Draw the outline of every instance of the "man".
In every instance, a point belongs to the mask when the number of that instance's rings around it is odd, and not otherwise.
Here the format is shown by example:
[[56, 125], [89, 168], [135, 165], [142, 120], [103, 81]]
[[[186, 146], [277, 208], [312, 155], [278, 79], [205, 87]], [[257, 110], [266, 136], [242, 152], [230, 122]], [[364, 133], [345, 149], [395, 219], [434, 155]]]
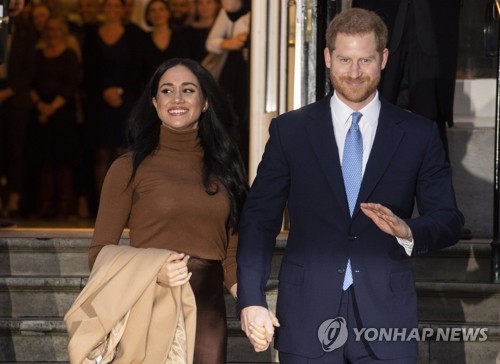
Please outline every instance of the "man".
[[[335, 91], [322, 100], [276, 118], [270, 125], [270, 137], [243, 212], [239, 229], [238, 264], [238, 303], [242, 327], [257, 351], [266, 350], [277, 325], [275, 343], [282, 363], [416, 363], [417, 342], [402, 340], [372, 341], [356, 340], [354, 328], [391, 328], [408, 331], [418, 326], [416, 293], [409, 257], [453, 245], [459, 240], [464, 218], [456, 206], [450, 171], [435, 123], [391, 104], [378, 96], [377, 85], [388, 58], [386, 25], [378, 15], [365, 9], [353, 8], [339, 13], [329, 25], [324, 57]], [[280, 268], [276, 320], [267, 308], [265, 289], [277, 234], [280, 230], [284, 205], [288, 208], [290, 224], [288, 240]], [[334, 350], [323, 344], [341, 329], [347, 329], [348, 336], [344, 345]], [[337, 324], [325, 331], [325, 323], [337, 318]], [[420, 216], [411, 217], [416, 200]], [[265, 328], [266, 339], [261, 340], [259, 328]]]
[[381, 94], [391, 102], [428, 118], [436, 122], [448, 160], [448, 148], [447, 127], [452, 127], [454, 123], [453, 112], [454, 92], [458, 58], [459, 32], [459, 20], [461, 0], [443, 0], [439, 1], [425, 0], [353, 0], [353, 6], [375, 11], [384, 19], [389, 29], [389, 48], [391, 56], [379, 87]]
[[193, 21], [193, 11], [192, 7], [193, 3], [189, 0], [169, 0], [168, 3], [171, 14], [170, 19], [170, 26], [172, 30], [177, 31], [182, 30]]

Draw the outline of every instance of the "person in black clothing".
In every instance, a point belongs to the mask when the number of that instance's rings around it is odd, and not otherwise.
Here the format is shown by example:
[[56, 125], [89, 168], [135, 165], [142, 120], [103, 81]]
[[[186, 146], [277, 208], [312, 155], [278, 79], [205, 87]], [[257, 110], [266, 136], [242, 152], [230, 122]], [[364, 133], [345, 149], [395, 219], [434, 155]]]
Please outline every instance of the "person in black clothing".
[[[24, 8], [26, 3], [25, 0], [2, 0], [0, 4], [5, 8], [9, 8], [7, 14], [1, 14], [6, 20], [9, 17], [14, 17], [20, 14]], [[7, 42], [8, 28], [4, 22], [0, 23], [0, 65], [4, 63], [7, 53]], [[15, 226], [15, 222], [8, 220], [0, 219], [0, 228], [11, 227]]]
[[148, 81], [158, 66], [166, 60], [173, 58], [188, 58], [190, 55], [190, 46], [182, 30], [176, 31], [171, 28], [170, 24], [171, 12], [168, 3], [164, 0], [150, 0], [146, 6], [144, 15], [146, 24], [151, 27], [151, 31], [146, 35], [143, 45], [142, 55], [144, 84]]
[[125, 134], [125, 124], [130, 111], [140, 92], [141, 84], [141, 56], [142, 49], [141, 40], [137, 38], [137, 33], [123, 24], [124, 0], [103, 0], [102, 9], [104, 18], [102, 24], [93, 32], [89, 32], [85, 37], [82, 50], [84, 79], [83, 84], [86, 97], [86, 105], [90, 131], [93, 138], [95, 157], [95, 171], [96, 193], [99, 197], [104, 177], [110, 165], [117, 155], [123, 151], [126, 145]]

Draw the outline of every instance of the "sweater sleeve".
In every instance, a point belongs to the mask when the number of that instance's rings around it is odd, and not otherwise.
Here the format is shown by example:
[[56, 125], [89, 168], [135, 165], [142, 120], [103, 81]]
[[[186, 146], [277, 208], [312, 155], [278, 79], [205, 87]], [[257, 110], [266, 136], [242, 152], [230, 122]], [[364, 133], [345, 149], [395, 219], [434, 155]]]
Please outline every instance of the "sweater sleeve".
[[221, 48], [221, 44], [223, 40], [230, 36], [229, 32], [231, 27], [231, 23], [229, 19], [225, 10], [221, 9], [210, 31], [205, 44], [207, 51], [219, 54], [225, 51]]
[[230, 289], [233, 285], [237, 283], [236, 274], [237, 266], [236, 259], [236, 255], [238, 238], [238, 234], [233, 234], [232, 229], [228, 233], [228, 243], [226, 251], [226, 256], [222, 263], [223, 263], [224, 273], [224, 278], [227, 289]]
[[129, 185], [132, 167], [132, 162], [129, 155], [127, 155], [117, 159], [110, 167], [104, 181], [100, 198], [100, 202], [93, 235], [92, 241], [90, 246], [88, 260], [90, 269], [92, 269], [98, 254], [104, 246], [113, 244], [117, 245], [120, 239], [127, 222], [131, 210], [133, 193], [132, 181]]

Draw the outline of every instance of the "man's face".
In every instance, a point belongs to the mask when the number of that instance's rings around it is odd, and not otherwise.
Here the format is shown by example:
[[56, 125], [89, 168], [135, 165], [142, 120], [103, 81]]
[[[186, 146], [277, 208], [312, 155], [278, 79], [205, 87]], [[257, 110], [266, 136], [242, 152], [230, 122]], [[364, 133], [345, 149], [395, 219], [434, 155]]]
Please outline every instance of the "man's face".
[[99, 3], [95, 0], [80, 0], [79, 3], [79, 11], [83, 21], [85, 23], [95, 22], [98, 16], [99, 12]]
[[385, 67], [388, 56], [388, 50], [384, 49], [381, 53], [377, 51], [375, 37], [374, 33], [351, 35], [340, 33], [336, 37], [335, 48], [332, 53], [326, 48], [324, 52], [326, 66], [330, 69], [330, 79], [335, 90], [339, 98], [354, 110], [358, 110], [367, 105], [374, 97], [380, 80], [381, 70]]
[[189, 0], [169, 0], [168, 2], [172, 17], [177, 18], [181, 18], [186, 17], [189, 11]]

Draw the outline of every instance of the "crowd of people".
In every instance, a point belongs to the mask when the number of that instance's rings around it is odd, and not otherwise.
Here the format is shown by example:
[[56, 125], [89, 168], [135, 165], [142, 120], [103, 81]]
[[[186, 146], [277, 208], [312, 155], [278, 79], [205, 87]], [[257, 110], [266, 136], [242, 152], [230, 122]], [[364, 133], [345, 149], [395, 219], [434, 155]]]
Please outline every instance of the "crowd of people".
[[[130, 113], [140, 94], [158, 66], [166, 60], [180, 57], [202, 62], [209, 53], [227, 53], [228, 57], [222, 58], [227, 69], [225, 79], [245, 79], [248, 74], [248, 58], [249, 6], [245, 0], [101, 0], [78, 0], [76, 10], [69, 9], [55, 0], [36, 0], [29, 3], [13, 21], [7, 44], [7, 58], [0, 68], [0, 161], [1, 207], [2, 217], [13, 218], [20, 216], [43, 218], [92, 217], [96, 213], [104, 178], [111, 164], [127, 148], [126, 125]], [[239, 117], [234, 121], [241, 148], [248, 148], [248, 130], [247, 107], [228, 93], [234, 92], [233, 84], [223, 87]], [[219, 18], [238, 25], [238, 33], [232, 31], [211, 33], [212, 28]], [[228, 59], [242, 60], [237, 67]], [[244, 82], [239, 87], [247, 87]]]

